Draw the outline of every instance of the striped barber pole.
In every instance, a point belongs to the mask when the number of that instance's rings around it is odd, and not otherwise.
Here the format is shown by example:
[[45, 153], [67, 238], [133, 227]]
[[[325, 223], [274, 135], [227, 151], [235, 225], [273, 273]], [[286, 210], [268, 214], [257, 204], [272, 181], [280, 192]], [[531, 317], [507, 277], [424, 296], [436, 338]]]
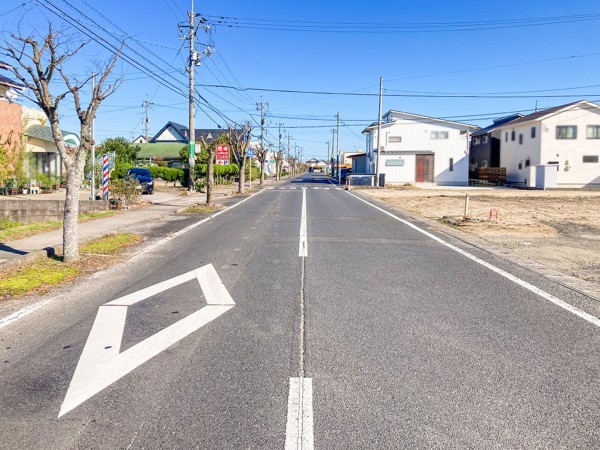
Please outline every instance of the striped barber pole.
[[104, 199], [108, 199], [109, 191], [108, 192], [109, 172], [109, 155], [104, 153], [103, 158], [103, 169], [102, 176], [103, 174], [102, 185], [102, 196]]

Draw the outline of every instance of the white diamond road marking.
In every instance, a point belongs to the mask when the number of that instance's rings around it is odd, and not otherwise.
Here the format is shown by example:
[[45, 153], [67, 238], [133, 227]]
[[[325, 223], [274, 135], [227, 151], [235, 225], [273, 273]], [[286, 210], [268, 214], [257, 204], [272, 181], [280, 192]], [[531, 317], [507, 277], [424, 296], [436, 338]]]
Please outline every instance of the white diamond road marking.
[[[100, 306], [95, 320], [85, 345], [58, 416], [61, 417], [127, 374], [182, 339], [218, 317], [235, 306], [234, 302], [213, 266], [210, 264], [112, 301]], [[123, 352], [119, 352], [125, 325], [128, 307], [164, 291], [193, 279], [197, 280], [207, 302], [206, 306], [151, 336]]]

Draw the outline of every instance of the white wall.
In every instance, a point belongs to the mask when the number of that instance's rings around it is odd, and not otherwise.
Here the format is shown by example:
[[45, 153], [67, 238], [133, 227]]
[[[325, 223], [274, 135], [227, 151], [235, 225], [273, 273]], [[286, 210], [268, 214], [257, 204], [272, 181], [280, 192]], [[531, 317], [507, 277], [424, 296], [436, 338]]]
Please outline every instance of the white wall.
[[[600, 139], [587, 139], [587, 125], [600, 125], [600, 110], [584, 106], [585, 110], [580, 107], [574, 109], [546, 119], [542, 123], [543, 135], [541, 158], [541, 163], [546, 164], [551, 161], [559, 161], [557, 183], [559, 187], [579, 187], [589, 184], [600, 185], [600, 163], [583, 163], [583, 156], [598, 156], [600, 161]], [[556, 139], [556, 125], [577, 125], [577, 139]]]
[[[542, 163], [540, 159], [540, 151], [542, 138], [540, 134], [540, 125], [534, 122], [527, 122], [520, 126], [512, 127], [505, 127], [501, 128], [500, 142], [500, 166], [506, 168], [507, 172], [507, 181], [515, 183], [523, 183], [528, 186], [535, 186], [535, 171], [534, 166]], [[535, 127], [535, 137], [531, 138], [531, 129]], [[522, 135], [523, 143], [520, 144], [519, 135]], [[513, 142], [512, 138], [513, 130], [515, 138]]]
[[[428, 151], [435, 154], [434, 165], [434, 183], [442, 185], [468, 185], [468, 138], [466, 133], [461, 134], [461, 130], [466, 130], [467, 125], [453, 124], [426, 118], [417, 118], [393, 114], [395, 122], [382, 125], [381, 132], [381, 145], [385, 147], [385, 151]], [[386, 182], [391, 182], [397, 175], [402, 178], [401, 182], [415, 182], [414, 155], [412, 155], [412, 172], [409, 177], [406, 172], [409, 166], [397, 167], [384, 166], [383, 157], [380, 166], [380, 172], [386, 173]], [[376, 147], [377, 137], [377, 128], [367, 135], [367, 152]], [[448, 134], [448, 139], [433, 139], [433, 133], [438, 133], [438, 138], [441, 131]], [[449, 167], [450, 157], [454, 162], [454, 170], [450, 172]]]
[[[587, 139], [587, 125], [600, 125], [600, 113], [598, 109], [583, 104], [583, 108], [579, 106], [539, 121], [528, 122], [516, 127], [502, 127], [500, 165], [507, 168], [507, 181], [526, 183], [529, 186], [535, 186], [535, 165], [558, 162], [558, 168], [557, 181], [558, 187], [581, 187], [587, 185], [600, 185], [600, 163], [583, 163], [583, 156], [598, 156], [600, 161], [600, 139]], [[556, 139], [556, 128], [560, 125], [577, 125], [577, 139]], [[536, 138], [531, 138], [531, 127], [536, 127]], [[519, 134], [523, 134], [523, 143], [519, 145]], [[511, 141], [511, 132], [515, 130], [515, 140]], [[508, 141], [505, 139], [508, 132]], [[526, 166], [529, 159], [529, 167]]]

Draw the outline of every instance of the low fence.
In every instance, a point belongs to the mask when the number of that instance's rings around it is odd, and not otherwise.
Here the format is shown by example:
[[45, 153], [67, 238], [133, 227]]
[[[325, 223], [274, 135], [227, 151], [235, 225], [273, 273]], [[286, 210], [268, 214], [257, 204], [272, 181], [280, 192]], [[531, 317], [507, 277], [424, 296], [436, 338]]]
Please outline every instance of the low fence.
[[[64, 200], [40, 200], [18, 199], [8, 199], [0, 198], [0, 219], [26, 223], [49, 220], [62, 220], [64, 216]], [[79, 213], [85, 213], [98, 212], [108, 210], [108, 201], [101, 200], [97, 201], [85, 200], [80, 200], [79, 205]]]
[[346, 189], [350, 190], [354, 187], [360, 186], [363, 187], [375, 187], [375, 175], [371, 174], [367, 174], [363, 175], [356, 174], [354, 175], [348, 175], [346, 178]]

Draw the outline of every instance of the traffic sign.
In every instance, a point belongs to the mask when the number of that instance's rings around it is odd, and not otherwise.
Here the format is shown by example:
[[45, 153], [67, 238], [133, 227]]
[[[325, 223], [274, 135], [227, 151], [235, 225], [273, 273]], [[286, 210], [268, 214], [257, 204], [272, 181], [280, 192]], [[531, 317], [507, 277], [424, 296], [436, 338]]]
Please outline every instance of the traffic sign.
[[249, 148], [246, 154], [247, 157], [254, 157], [255, 155], [255, 154], [252, 148]]
[[216, 161], [218, 165], [227, 165], [229, 162], [230, 147], [227, 145], [217, 145], [216, 148]]

